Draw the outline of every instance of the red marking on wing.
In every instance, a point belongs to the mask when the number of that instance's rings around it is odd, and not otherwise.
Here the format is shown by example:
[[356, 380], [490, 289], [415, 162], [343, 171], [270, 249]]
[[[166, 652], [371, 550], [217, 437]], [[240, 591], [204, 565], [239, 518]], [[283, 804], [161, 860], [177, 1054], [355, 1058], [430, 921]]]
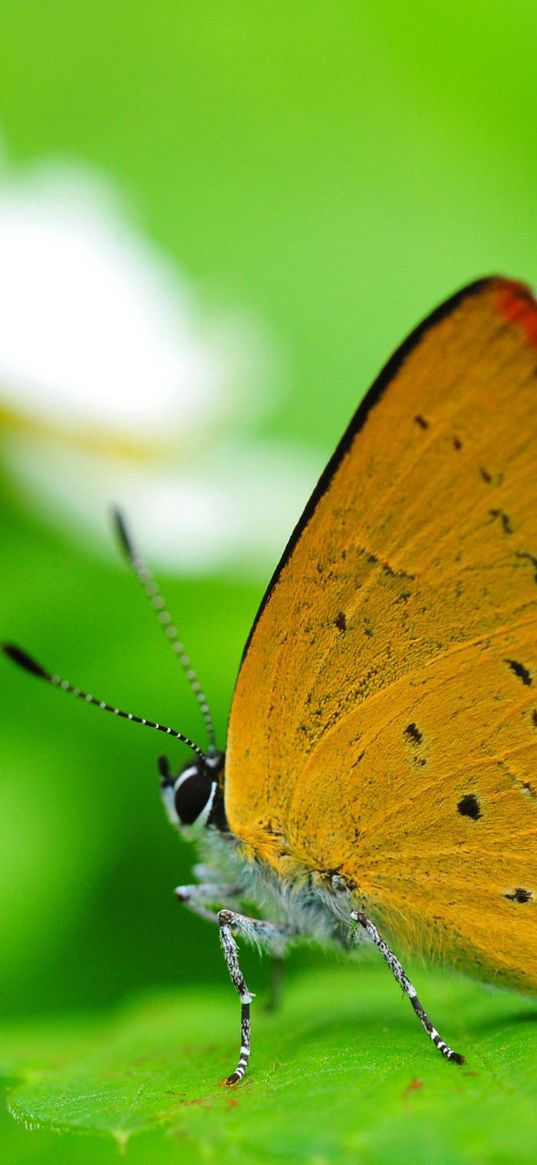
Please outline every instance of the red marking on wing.
[[531, 291], [525, 284], [513, 281], [507, 281], [499, 285], [497, 301], [498, 310], [509, 323], [515, 323], [521, 326], [526, 336], [527, 342], [537, 349], [537, 303]]

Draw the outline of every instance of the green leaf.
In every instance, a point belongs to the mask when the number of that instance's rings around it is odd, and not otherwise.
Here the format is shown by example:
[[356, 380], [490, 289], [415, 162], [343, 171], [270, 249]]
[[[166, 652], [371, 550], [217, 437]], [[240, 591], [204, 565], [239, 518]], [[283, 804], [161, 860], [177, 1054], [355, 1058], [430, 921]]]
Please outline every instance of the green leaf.
[[234, 1066], [239, 1040], [239, 1010], [231, 990], [199, 991], [134, 1000], [106, 1024], [74, 1023], [70, 1026], [36, 1030], [33, 1048], [27, 1028], [2, 1037], [5, 1070], [24, 1078], [9, 1092], [9, 1111], [28, 1127], [110, 1134], [135, 1162], [146, 1138], [131, 1140], [132, 1135], [160, 1130], [160, 1140], [151, 1137], [151, 1160], [159, 1161], [159, 1142], [166, 1157], [180, 1141], [182, 1162], [203, 1160], [263, 1162], [276, 1161], [324, 1162], [410, 1165], [471, 1162], [533, 1161], [537, 1072], [537, 1009], [525, 1000], [436, 972], [418, 971], [421, 993], [442, 1035], [468, 1057], [462, 1068], [444, 1061], [423, 1034], [406, 1000], [402, 1000], [383, 967], [353, 965], [311, 974], [288, 984], [282, 1009], [273, 1015], [254, 1005], [252, 1067], [243, 1084], [230, 1090], [221, 1080]]

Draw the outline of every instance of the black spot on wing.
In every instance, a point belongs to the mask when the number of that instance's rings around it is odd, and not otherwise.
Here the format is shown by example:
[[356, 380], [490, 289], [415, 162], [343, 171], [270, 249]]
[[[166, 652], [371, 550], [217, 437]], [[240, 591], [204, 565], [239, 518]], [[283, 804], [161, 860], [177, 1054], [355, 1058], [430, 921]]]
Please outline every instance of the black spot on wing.
[[399, 578], [413, 581], [416, 576], [403, 570], [392, 567], [390, 563], [379, 558], [376, 554], [369, 552], [367, 555], [367, 561], [372, 565], [377, 565], [386, 576], [392, 578]]
[[406, 726], [404, 730], [404, 734], [410, 742], [417, 744], [421, 743], [423, 738], [421, 731], [419, 730], [414, 722], [412, 722]]
[[462, 442], [460, 438], [456, 435], [455, 435], [452, 440], [453, 448], [458, 451], [462, 448]]
[[527, 562], [534, 568], [534, 581], [537, 582], [537, 556], [533, 555], [528, 552], [516, 551], [516, 557], [521, 560]]
[[503, 533], [508, 534], [513, 534], [513, 528], [511, 520], [508, 514], [504, 511], [500, 509], [489, 509], [489, 515], [493, 521], [498, 521], [501, 525]]
[[411, 750], [411, 759], [413, 766], [417, 768], [426, 766], [428, 759], [421, 747], [423, 743], [423, 733], [414, 722], [407, 724], [403, 731], [403, 736], [410, 746]]
[[521, 681], [526, 686], [532, 686], [532, 677], [530, 672], [523, 664], [518, 661], [506, 658], [505, 663], [509, 666], [512, 671]]
[[481, 479], [487, 484], [491, 484], [495, 486], [502, 485], [504, 474], [500, 471], [492, 474], [486, 467], [480, 466], [478, 470]]
[[474, 820], [478, 820], [482, 815], [478, 799], [474, 794], [465, 794], [457, 804], [457, 809], [462, 816], [466, 816]]
[[423, 430], [427, 430], [429, 427], [429, 422], [421, 415], [417, 415], [414, 419], [415, 423]]
[[525, 904], [531, 901], [533, 897], [533, 891], [520, 887], [518, 887], [509, 892], [506, 892], [503, 896], [508, 900], [521, 904]]

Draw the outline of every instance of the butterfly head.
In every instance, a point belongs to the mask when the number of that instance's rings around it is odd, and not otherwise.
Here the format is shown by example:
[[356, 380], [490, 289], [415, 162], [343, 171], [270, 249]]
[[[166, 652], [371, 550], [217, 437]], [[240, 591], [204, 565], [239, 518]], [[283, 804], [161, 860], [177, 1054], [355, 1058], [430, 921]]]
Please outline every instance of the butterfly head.
[[212, 827], [224, 832], [226, 828], [226, 823], [223, 799], [223, 777], [225, 754], [215, 748], [211, 748], [202, 756], [197, 756], [185, 763], [176, 775], [172, 773], [167, 758], [163, 756], [159, 757], [158, 764], [161, 780], [161, 791], [166, 811], [170, 821], [188, 838], [199, 835], [206, 827]]

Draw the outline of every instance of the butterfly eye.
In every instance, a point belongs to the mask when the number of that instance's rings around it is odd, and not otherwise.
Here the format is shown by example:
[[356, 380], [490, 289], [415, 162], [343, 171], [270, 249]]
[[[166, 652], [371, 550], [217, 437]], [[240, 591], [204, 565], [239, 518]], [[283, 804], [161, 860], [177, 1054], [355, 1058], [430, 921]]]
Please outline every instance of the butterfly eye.
[[175, 813], [181, 826], [190, 826], [196, 823], [204, 823], [209, 815], [216, 790], [216, 782], [206, 766], [202, 767], [196, 764], [190, 764], [187, 769], [182, 772], [175, 782], [173, 789]]
[[159, 769], [162, 777], [161, 788], [167, 813], [172, 823], [180, 828], [213, 824], [213, 810], [216, 806], [218, 784], [217, 774], [223, 763], [223, 756], [215, 752], [206, 755], [205, 759], [186, 764], [174, 780], [164, 758], [159, 758]]

